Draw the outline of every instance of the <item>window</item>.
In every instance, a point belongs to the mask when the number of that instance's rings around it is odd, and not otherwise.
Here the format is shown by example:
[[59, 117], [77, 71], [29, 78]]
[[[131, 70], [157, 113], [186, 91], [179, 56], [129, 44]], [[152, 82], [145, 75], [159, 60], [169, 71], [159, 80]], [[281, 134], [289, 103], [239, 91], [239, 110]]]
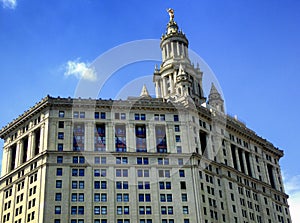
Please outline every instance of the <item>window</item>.
[[106, 157], [94, 157], [94, 163], [97, 164], [106, 164]]
[[61, 206], [55, 206], [55, 214], [61, 214]]
[[182, 181], [181, 180], [180, 185], [181, 189], [186, 189], [186, 182]]
[[106, 169], [94, 169], [94, 176], [97, 177], [101, 177], [99, 176], [103, 177], [106, 177]]
[[158, 165], [169, 165], [169, 158], [158, 158]]
[[121, 113], [121, 120], [125, 120], [126, 118], [126, 114], [125, 113]]
[[56, 171], [56, 176], [62, 176], [62, 172], [63, 172], [62, 168], [57, 168]]
[[146, 189], [146, 190], [150, 189], [150, 182], [148, 181], [142, 182], [144, 181], [139, 181], [138, 184], [138, 189]]
[[158, 173], [159, 177], [163, 177], [170, 178], [170, 170], [159, 170]]
[[100, 115], [99, 116], [99, 112], [95, 112], [94, 114], [94, 118], [97, 119], [99, 119]]
[[184, 170], [179, 170], [179, 176], [181, 177], [185, 177], [185, 173]]
[[148, 215], [151, 215], [152, 211], [151, 212], [151, 207], [149, 206], [140, 206], [139, 209], [139, 214], [142, 215], [146, 215], [144, 214]]
[[188, 206], [183, 206], [183, 214], [189, 214]]
[[56, 180], [56, 188], [62, 188], [62, 180]]
[[180, 126], [179, 125], [176, 125], [174, 126], [175, 132], [180, 132]]
[[184, 159], [180, 158], [178, 160], [178, 165], [183, 165], [183, 160]]
[[117, 181], [116, 184], [116, 189], [128, 189], [128, 181], [122, 181], [124, 182], [120, 181]]
[[173, 198], [172, 200], [172, 194], [160, 194], [160, 201], [163, 202], [172, 202]]
[[165, 121], [165, 115], [163, 114], [155, 114], [154, 116], [154, 120], [157, 121]]
[[137, 157], [137, 164], [142, 165], [148, 165], [149, 163], [149, 159], [144, 157]]
[[58, 152], [59, 151], [63, 151], [63, 144], [58, 144], [57, 147]]
[[80, 112], [80, 118], [85, 118], [85, 112]]
[[178, 115], [174, 115], [174, 122], [178, 122], [179, 120], [179, 116]]
[[57, 163], [63, 163], [63, 156], [57, 156]]
[[160, 189], [169, 189], [167, 190], [171, 189], [171, 182], [161, 182], [163, 181], [159, 182], [159, 185]]
[[127, 194], [117, 193], [116, 197], [116, 201], [119, 202], [129, 202], [129, 194], [125, 193]]
[[139, 194], [139, 202], [151, 202], [151, 195], [149, 194]]
[[146, 170], [138, 169], [137, 172], [137, 176], [140, 177], [149, 177], [149, 171], [147, 168]]
[[136, 113], [134, 117], [135, 117], [135, 120], [146, 120], [146, 115], [144, 114], [140, 114]]
[[176, 146], [177, 152], [179, 154], [183, 153], [182, 152], [182, 147], [180, 146]]
[[79, 156], [73, 156], [73, 163], [77, 163], [84, 164], [85, 162], [85, 158], [82, 156], [77, 157]]
[[187, 202], [188, 201], [187, 196], [187, 194], [186, 193], [182, 193], [181, 196], [182, 203], [183, 202]]
[[128, 164], [128, 158], [126, 157], [116, 157], [116, 164]]
[[72, 176], [84, 176], [85, 174], [85, 169], [72, 169]]
[[115, 170], [116, 172], [116, 177], [128, 177], [128, 169], [117, 169]]
[[64, 133], [62, 132], [58, 132], [58, 139], [64, 139]]
[[73, 118], [79, 118], [79, 112], [75, 111], [74, 113], [73, 111]]
[[58, 126], [58, 128], [64, 128], [64, 121], [59, 121]]
[[63, 111], [59, 111], [58, 117], [60, 118], [64, 118], [65, 116], [65, 112]]
[[107, 182], [105, 181], [94, 181], [94, 188], [97, 189], [107, 189]]
[[181, 142], [181, 140], [180, 135], [176, 135], [175, 138], [176, 143], [177, 142]]
[[62, 197], [62, 194], [60, 193], [56, 193], [55, 196], [55, 201], [61, 201]]

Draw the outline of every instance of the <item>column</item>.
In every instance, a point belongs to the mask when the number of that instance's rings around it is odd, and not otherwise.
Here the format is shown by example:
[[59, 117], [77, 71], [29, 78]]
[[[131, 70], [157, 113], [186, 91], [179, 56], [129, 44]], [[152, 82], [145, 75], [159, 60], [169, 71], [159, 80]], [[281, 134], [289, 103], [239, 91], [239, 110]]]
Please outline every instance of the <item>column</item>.
[[114, 127], [115, 127], [113, 123], [108, 122], [105, 126], [106, 126], [106, 151], [114, 152], [115, 150], [115, 142]]
[[174, 82], [172, 76], [174, 75], [170, 74], [169, 77], [170, 85], [171, 89], [171, 93], [174, 93]]
[[23, 149], [23, 141], [21, 140], [20, 139], [17, 143], [16, 153], [16, 157], [15, 168], [22, 164], [23, 152], [24, 152]]
[[94, 127], [93, 123], [89, 122], [85, 124], [84, 125], [84, 139], [85, 137], [84, 146], [84, 150], [87, 151], [93, 151], [94, 145], [94, 136], [93, 138], [94, 134]]
[[136, 144], [135, 129], [135, 125], [130, 123], [131, 124], [126, 124], [126, 147], [128, 152], [135, 152], [136, 150]]
[[164, 46], [162, 49], [162, 60], [163, 62], [166, 58], [166, 51]]
[[169, 48], [168, 44], [165, 45], [166, 51], [166, 58], [169, 58], [170, 57], [169, 52]]
[[237, 167], [238, 171], [241, 171], [240, 163], [238, 151], [238, 148], [235, 148], [235, 152], [236, 158]]
[[167, 95], [167, 88], [166, 79], [167, 78], [163, 77], [163, 83], [164, 97], [168, 96]]
[[225, 146], [222, 147], [226, 149], [225, 150], [227, 154], [228, 166], [230, 166], [234, 168], [233, 157], [232, 152], [230, 147], [230, 143], [228, 143], [225, 139]]
[[155, 132], [155, 128], [154, 124], [150, 123], [148, 124], [146, 124], [146, 132], [147, 136], [146, 134], [147, 140], [147, 151], [150, 152], [156, 152], [156, 143]]
[[44, 147], [45, 130], [45, 124], [43, 123], [40, 128], [40, 146], [39, 151], [40, 153], [44, 151], [45, 150], [47, 149], [45, 148]]
[[11, 169], [12, 156], [12, 152], [11, 148], [8, 148], [7, 151], [7, 161], [6, 159], [7, 163], [7, 167], [6, 172], [7, 174]]
[[246, 151], [242, 150], [242, 158], [245, 172], [246, 175], [248, 175], [247, 160], [246, 162], [245, 152]]
[[29, 160], [33, 157], [33, 153], [35, 144], [35, 136], [34, 132], [30, 132], [28, 138], [28, 145], [27, 156], [27, 160]]
[[249, 160], [251, 169], [252, 177], [258, 179], [257, 174], [257, 167], [256, 169], [253, 163], [253, 157], [251, 153], [249, 153]]
[[179, 42], [176, 42], [177, 46], [177, 55], [180, 56]]
[[172, 56], [175, 57], [174, 46], [174, 42], [171, 42], [171, 48]]
[[182, 50], [182, 56], [184, 57], [185, 56], [185, 52], [184, 45], [182, 42], [181, 46]]
[[8, 150], [6, 147], [3, 151], [2, 166], [1, 176], [4, 176], [8, 171], [7, 172], [8, 165], [8, 161], [9, 157], [8, 157], [9, 155]]

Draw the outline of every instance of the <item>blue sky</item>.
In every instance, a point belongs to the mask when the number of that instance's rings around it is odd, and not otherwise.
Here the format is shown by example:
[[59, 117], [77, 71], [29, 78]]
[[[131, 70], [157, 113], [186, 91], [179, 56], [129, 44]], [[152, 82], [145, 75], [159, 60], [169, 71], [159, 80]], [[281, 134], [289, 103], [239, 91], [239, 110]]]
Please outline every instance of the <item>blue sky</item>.
[[[289, 0], [260, 1], [256, 0], [192, 1], [168, 0], [138, 1], [56, 0], [50, 2], [33, 0], [1, 0], [0, 13], [0, 53], [1, 97], [0, 126], [3, 126], [48, 94], [63, 97], [74, 96], [82, 71], [87, 75], [93, 75], [87, 66], [99, 56], [114, 47], [130, 41], [146, 39], [159, 39], [164, 32], [168, 17], [166, 9], [170, 7], [175, 8], [175, 19], [186, 34], [190, 42], [190, 48], [203, 58], [214, 72], [223, 91], [227, 109], [230, 114], [236, 115], [257, 133], [285, 151], [285, 156], [280, 162], [285, 178], [286, 188], [291, 196], [290, 203], [292, 207], [294, 222], [300, 222], [295, 210], [300, 208], [300, 169], [297, 163], [300, 152], [298, 147], [300, 95], [299, 87], [300, 53], [300, 2]], [[110, 79], [103, 91], [103, 97], [115, 97], [116, 93], [110, 86], [126, 79], [151, 74], [153, 70], [153, 63], [148, 62], [134, 66], [127, 66], [119, 73], [121, 80], [116, 76]]]

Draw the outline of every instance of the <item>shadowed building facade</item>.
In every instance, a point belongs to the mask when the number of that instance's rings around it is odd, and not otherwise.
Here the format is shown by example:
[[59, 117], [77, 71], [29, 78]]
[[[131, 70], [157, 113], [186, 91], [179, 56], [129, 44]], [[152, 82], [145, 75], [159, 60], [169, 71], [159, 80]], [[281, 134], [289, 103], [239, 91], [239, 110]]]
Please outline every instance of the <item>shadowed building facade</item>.
[[207, 223], [217, 222], [238, 223], [255, 222], [264, 223], [291, 223], [288, 202], [288, 196], [284, 191], [279, 161], [283, 152], [261, 137], [243, 123], [224, 113], [224, 100], [213, 83], [207, 100], [203, 94], [202, 78], [203, 72], [191, 63], [188, 53], [188, 40], [174, 20], [174, 14], [169, 9], [170, 17], [165, 34], [161, 37], [162, 64], [155, 68], [153, 77], [156, 93], [156, 98], [151, 97], [144, 85], [140, 97], [131, 97], [126, 100], [83, 99], [46, 97], [1, 130], [0, 135], [4, 142], [2, 166], [2, 173], [0, 181], [0, 221], [16, 223], [158, 223]]

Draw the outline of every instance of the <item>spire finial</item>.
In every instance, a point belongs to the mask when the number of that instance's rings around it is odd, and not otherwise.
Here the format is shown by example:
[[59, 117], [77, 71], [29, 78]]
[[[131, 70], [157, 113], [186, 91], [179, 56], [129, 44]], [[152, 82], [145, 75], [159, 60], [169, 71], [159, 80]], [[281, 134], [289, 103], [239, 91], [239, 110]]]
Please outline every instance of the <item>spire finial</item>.
[[166, 10], [168, 11], [166, 12], [168, 12], [170, 17], [170, 21], [173, 21], [174, 19], [174, 9], [170, 8]]
[[145, 84], [144, 84], [141, 92], [140, 97], [151, 97], [149, 94], [149, 93]]

